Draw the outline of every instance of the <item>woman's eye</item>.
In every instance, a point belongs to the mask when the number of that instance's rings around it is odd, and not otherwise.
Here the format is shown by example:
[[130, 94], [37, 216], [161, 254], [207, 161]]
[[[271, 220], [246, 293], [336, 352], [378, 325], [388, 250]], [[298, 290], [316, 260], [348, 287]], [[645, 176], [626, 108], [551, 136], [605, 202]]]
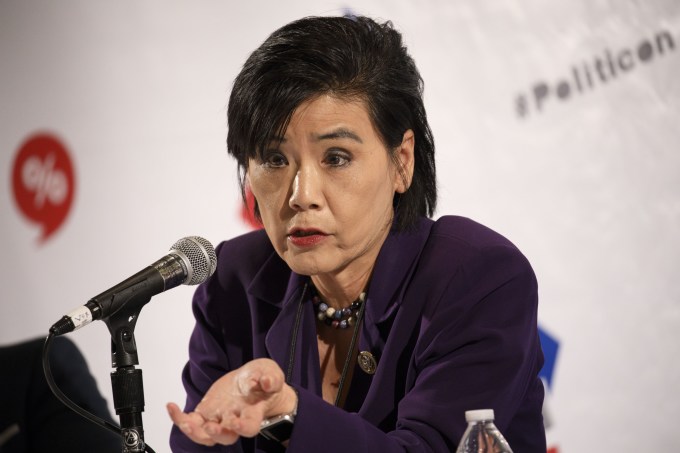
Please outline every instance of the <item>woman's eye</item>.
[[346, 153], [334, 152], [328, 154], [326, 158], [326, 163], [331, 166], [336, 167], [341, 167], [347, 165], [350, 161], [350, 157]]
[[263, 164], [268, 167], [277, 168], [285, 166], [287, 162], [286, 158], [280, 153], [276, 152], [270, 152], [265, 155], [263, 160]]

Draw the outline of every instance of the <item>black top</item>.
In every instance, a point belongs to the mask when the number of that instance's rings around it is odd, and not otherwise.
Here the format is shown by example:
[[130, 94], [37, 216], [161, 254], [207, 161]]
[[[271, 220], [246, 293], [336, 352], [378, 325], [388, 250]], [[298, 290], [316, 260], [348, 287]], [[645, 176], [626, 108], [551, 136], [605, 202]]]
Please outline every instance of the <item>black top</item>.
[[[37, 339], [0, 348], [0, 453], [89, 452], [106, 453], [123, 451], [120, 436], [92, 423], [62, 404], [52, 393], [47, 384], [42, 367], [42, 350], [45, 339]], [[100, 394], [83, 356], [76, 346], [67, 338], [59, 337], [54, 339], [50, 354], [51, 370], [58, 386], [73, 402], [102, 418], [112, 421], [106, 402]]]

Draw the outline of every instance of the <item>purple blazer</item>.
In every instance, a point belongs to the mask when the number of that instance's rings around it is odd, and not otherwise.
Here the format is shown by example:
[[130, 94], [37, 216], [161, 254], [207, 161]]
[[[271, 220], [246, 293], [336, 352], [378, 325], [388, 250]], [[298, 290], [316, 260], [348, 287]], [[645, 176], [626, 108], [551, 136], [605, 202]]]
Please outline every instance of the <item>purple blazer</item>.
[[[545, 453], [546, 446], [542, 415], [543, 386], [538, 376], [543, 360], [537, 329], [537, 284], [531, 265], [513, 244], [493, 231], [466, 218], [449, 216], [437, 220], [421, 219], [415, 231], [389, 234], [379, 254], [368, 291], [364, 321], [360, 332], [359, 351], [370, 351], [379, 361], [375, 375], [367, 375], [357, 364], [343, 410], [322, 400], [314, 307], [305, 303], [293, 360], [291, 384], [299, 391], [298, 412], [287, 452], [454, 452], [466, 426], [465, 410], [493, 408], [497, 425], [516, 453]], [[197, 289], [193, 303], [196, 325], [189, 344], [190, 357], [182, 375], [187, 394], [186, 411], [193, 410], [212, 383], [224, 374], [255, 358], [270, 357], [286, 371], [289, 365], [289, 349], [298, 306], [307, 277], [293, 273], [275, 252], [264, 231], [257, 231], [219, 244], [217, 272]], [[283, 451], [281, 446], [260, 438], [242, 440], [234, 446], [205, 447], [194, 444], [174, 426], [170, 442], [174, 452], [220, 451], [239, 452]]]

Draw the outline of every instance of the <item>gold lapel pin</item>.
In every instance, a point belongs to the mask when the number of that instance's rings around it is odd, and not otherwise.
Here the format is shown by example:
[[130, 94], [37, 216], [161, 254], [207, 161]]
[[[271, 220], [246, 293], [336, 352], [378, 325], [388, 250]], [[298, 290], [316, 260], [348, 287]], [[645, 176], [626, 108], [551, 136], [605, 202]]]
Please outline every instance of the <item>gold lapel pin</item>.
[[358, 356], [358, 363], [361, 369], [367, 374], [371, 375], [375, 374], [377, 367], [377, 362], [373, 354], [367, 351], [361, 351]]

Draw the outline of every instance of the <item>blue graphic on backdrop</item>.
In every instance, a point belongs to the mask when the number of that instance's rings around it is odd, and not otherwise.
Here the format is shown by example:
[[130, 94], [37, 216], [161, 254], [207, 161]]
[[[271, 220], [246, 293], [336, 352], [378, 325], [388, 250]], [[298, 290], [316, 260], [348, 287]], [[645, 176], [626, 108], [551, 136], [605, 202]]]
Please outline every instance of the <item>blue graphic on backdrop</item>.
[[[544, 364], [538, 375], [542, 380], [546, 388], [546, 392], [543, 405], [543, 415], [544, 425], [547, 430], [553, 427], [555, 423], [551, 407], [551, 403], [553, 391], [552, 385], [559, 346], [558, 340], [539, 327], [539, 337], [544, 356]], [[548, 453], [558, 453], [558, 445], [548, 445]]]
[[539, 338], [543, 350], [545, 363], [543, 367], [539, 373], [539, 375], [546, 383], [549, 389], [552, 389], [552, 382], [556, 361], [559, 345], [558, 341], [544, 330], [539, 327]]

